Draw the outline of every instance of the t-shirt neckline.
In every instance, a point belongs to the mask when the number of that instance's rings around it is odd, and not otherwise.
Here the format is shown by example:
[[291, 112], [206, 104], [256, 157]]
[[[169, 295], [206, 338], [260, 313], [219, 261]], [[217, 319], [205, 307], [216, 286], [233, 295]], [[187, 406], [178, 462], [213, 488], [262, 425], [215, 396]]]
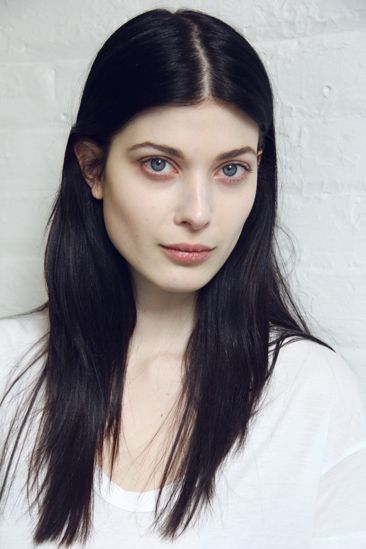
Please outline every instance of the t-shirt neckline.
[[[160, 488], [151, 490], [139, 492], [135, 491], [129, 491], [124, 489], [110, 479], [104, 471], [99, 465], [96, 465], [96, 471], [94, 483], [94, 487], [97, 492], [104, 500], [113, 505], [128, 511], [141, 512], [153, 512], [157, 498]], [[169, 490], [171, 490], [176, 481], [165, 485], [162, 490], [162, 498], [165, 498]]]

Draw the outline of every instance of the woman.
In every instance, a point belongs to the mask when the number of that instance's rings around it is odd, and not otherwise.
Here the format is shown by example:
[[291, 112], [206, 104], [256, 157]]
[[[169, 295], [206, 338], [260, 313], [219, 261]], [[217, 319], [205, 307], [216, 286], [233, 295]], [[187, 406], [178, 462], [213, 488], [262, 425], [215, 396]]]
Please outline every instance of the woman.
[[276, 154], [272, 91], [264, 66], [251, 46], [238, 32], [220, 20], [198, 11], [157, 9], [143, 13], [120, 27], [99, 51], [86, 82], [77, 118], [67, 143], [60, 189], [51, 216], [44, 264], [49, 301], [30, 313], [1, 320], [4, 422], [1, 499], [4, 506], [1, 538], [7, 548], [39, 545], [99, 548], [123, 547], [278, 548], [360, 548], [366, 545], [366, 410], [354, 373], [330, 348], [310, 334], [290, 295], [275, 258], [276, 184]]

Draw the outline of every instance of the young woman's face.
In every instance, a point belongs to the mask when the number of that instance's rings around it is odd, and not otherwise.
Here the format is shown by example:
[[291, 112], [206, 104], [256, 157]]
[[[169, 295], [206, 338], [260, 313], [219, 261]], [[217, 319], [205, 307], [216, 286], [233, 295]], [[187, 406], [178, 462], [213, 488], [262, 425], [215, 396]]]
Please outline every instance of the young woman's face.
[[[257, 150], [259, 133], [256, 124], [232, 107], [206, 101], [198, 106], [179, 106], [154, 108], [134, 118], [112, 141], [101, 183], [92, 188], [93, 196], [103, 200], [103, 210], [106, 229], [113, 244], [129, 263], [135, 284], [150, 284], [170, 292], [193, 292], [207, 284], [224, 264], [235, 246], [254, 202], [256, 192], [258, 155]], [[179, 248], [183, 243], [186, 247], [201, 245], [211, 250], [205, 254], [174, 251], [166, 248]]]

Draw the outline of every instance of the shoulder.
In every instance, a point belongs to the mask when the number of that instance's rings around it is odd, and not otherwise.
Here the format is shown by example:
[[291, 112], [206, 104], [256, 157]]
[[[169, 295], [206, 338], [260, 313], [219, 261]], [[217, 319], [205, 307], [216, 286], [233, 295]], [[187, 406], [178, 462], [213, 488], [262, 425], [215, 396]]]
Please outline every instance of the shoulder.
[[46, 310], [34, 313], [17, 315], [0, 318], [0, 353], [1, 359], [16, 359], [25, 351], [44, 335], [48, 332], [49, 328], [48, 308]]
[[285, 392], [300, 416], [304, 414], [314, 422], [326, 424], [327, 433], [327, 447], [324, 458], [324, 471], [334, 464], [350, 454], [366, 448], [366, 390], [363, 381], [347, 362], [337, 353], [326, 347], [309, 340], [303, 339], [297, 341], [289, 342], [281, 348], [274, 370], [277, 386], [281, 387]]
[[10, 315], [11, 316], [0, 317], [0, 329], [1, 327], [0, 335], [3, 339], [3, 334], [10, 336], [21, 334], [26, 337], [36, 335], [45, 329], [47, 330], [49, 326], [48, 308], [41, 311], [29, 313]]
[[25, 365], [39, 350], [42, 343], [42, 338], [48, 334], [49, 328], [48, 308], [42, 311], [26, 314], [16, 315], [0, 318], [0, 393], [1, 391], [0, 401], [9, 382], [13, 375], [19, 372], [18, 368], [23, 364]]
[[313, 341], [306, 339], [300, 339], [298, 340], [289, 340], [281, 347], [276, 364], [277, 373], [281, 374], [281, 370], [288, 375], [292, 374], [296, 378], [303, 384], [326, 386], [329, 395], [329, 388], [344, 394], [348, 392], [351, 396], [354, 392], [362, 394], [366, 389], [362, 384], [362, 380], [340, 354], [327, 347]]

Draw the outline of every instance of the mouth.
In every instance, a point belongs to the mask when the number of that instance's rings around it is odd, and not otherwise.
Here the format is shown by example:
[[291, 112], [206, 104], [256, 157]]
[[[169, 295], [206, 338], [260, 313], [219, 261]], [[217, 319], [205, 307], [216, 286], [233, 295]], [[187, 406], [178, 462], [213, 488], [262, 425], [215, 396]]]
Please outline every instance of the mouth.
[[184, 252], [207, 252], [212, 250], [213, 248], [207, 246], [202, 244], [193, 244], [183, 243], [179, 243], [177, 244], [161, 245], [163, 248], [181, 251]]
[[165, 246], [161, 245], [161, 246], [165, 253], [173, 262], [185, 265], [189, 265], [198, 263], [202, 262], [207, 259], [210, 255], [213, 249], [203, 245], [177, 244], [171, 244], [173, 245]]

